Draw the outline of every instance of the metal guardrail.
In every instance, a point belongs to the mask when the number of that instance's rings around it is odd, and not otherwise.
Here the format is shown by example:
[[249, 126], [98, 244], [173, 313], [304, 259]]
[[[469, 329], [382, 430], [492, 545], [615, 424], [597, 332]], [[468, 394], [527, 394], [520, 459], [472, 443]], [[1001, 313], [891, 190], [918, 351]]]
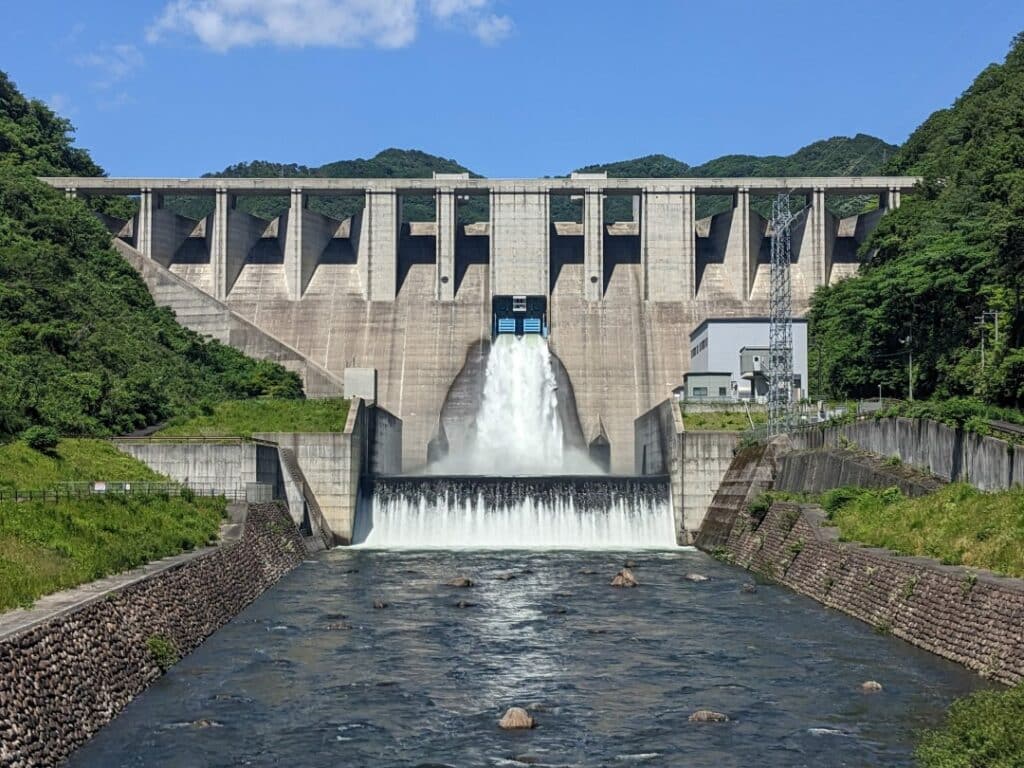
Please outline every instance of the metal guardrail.
[[108, 496], [176, 496], [187, 492], [196, 496], [211, 497], [222, 497], [230, 501], [243, 501], [247, 498], [245, 489], [190, 488], [176, 483], [164, 483], [145, 481], [124, 481], [110, 482], [96, 481], [98, 482], [64, 483], [51, 489], [16, 489], [0, 487], [0, 502], [12, 502], [41, 501], [55, 503], [66, 500]]

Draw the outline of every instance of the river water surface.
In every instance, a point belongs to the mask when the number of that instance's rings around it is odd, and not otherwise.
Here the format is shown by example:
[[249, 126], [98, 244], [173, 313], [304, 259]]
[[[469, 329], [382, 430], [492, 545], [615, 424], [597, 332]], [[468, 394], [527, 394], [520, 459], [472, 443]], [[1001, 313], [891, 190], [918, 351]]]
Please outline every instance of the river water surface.
[[[570, 766], [909, 766], [917, 730], [938, 724], [949, 701], [981, 685], [974, 675], [781, 588], [761, 584], [753, 594], [740, 589], [751, 576], [696, 552], [386, 551], [338, 549], [295, 570], [151, 687], [71, 759], [71, 766], [512, 766], [523, 764]], [[496, 727], [502, 711], [512, 705], [527, 706], [540, 723], [532, 732], [503, 732]], [[636, 559], [640, 588], [614, 589], [607, 584], [627, 556]], [[702, 707], [729, 713], [731, 723], [689, 724], [688, 714]], [[466, 590], [443, 585], [456, 574], [470, 576], [477, 585]], [[865, 695], [858, 687], [867, 678], [883, 682], [884, 692]], [[691, 571], [710, 578], [697, 584], [683, 579]]]

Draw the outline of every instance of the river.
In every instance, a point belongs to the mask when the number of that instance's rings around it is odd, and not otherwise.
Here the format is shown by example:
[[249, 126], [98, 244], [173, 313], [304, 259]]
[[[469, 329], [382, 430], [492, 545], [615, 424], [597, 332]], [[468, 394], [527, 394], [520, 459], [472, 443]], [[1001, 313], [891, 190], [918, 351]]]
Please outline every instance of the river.
[[[633, 552], [336, 550], [299, 567], [137, 698], [69, 762], [75, 767], [150, 766], [689, 766], [909, 766], [918, 729], [937, 725], [951, 700], [985, 684], [975, 675], [779, 587], [759, 583], [754, 594], [743, 590], [751, 575], [689, 549]], [[528, 707], [539, 722], [533, 731], [505, 732], [496, 727], [501, 713], [513, 704]], [[613, 589], [608, 582], [627, 557], [636, 558], [639, 588]], [[728, 713], [730, 723], [690, 724], [688, 715], [702, 707]], [[477, 585], [463, 589], [443, 585], [455, 575], [469, 575]], [[882, 693], [864, 694], [859, 685], [868, 678], [883, 683]], [[690, 571], [709, 577], [704, 583], [685, 580]]]

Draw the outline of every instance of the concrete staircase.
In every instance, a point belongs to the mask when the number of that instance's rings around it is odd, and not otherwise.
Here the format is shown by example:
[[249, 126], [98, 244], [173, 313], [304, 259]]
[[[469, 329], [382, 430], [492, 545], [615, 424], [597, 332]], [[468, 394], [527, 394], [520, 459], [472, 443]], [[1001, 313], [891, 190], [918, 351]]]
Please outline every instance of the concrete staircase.
[[771, 488], [776, 471], [776, 459], [781, 447], [774, 441], [771, 445], [759, 444], [740, 451], [735, 457], [712, 500], [700, 531], [695, 541], [696, 546], [708, 552], [724, 547], [728, 541], [737, 517], [743, 512], [749, 502], [762, 492]]
[[333, 535], [325, 522], [321, 507], [308, 483], [296, 457], [295, 451], [289, 448], [278, 447], [278, 452], [281, 463], [293, 483], [298, 489], [303, 500], [304, 509], [300, 531], [306, 540], [307, 548], [314, 550], [329, 548], [333, 545]]
[[339, 397], [344, 395], [344, 385], [340, 379], [292, 347], [271, 335], [231, 310], [227, 305], [187, 282], [153, 259], [148, 259], [122, 240], [115, 238], [112, 245], [136, 270], [146, 284], [157, 305], [171, 309], [180, 324], [200, 334], [214, 338], [241, 351], [250, 357], [272, 360], [301, 376], [307, 397]]

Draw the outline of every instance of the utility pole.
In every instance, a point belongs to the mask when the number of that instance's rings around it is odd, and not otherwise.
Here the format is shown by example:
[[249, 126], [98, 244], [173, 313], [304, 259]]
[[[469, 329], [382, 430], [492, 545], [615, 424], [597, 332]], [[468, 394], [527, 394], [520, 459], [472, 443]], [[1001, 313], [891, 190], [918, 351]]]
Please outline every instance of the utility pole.
[[988, 317], [992, 317], [994, 322], [995, 347], [998, 347], [999, 341], [999, 317], [1002, 312], [991, 310], [986, 310], [980, 315], [976, 317], [978, 323], [981, 327], [981, 369], [984, 373], [985, 365], [985, 338], [987, 334], [987, 330], [986, 321]]
[[912, 344], [912, 334], [910, 334], [904, 339], [900, 339], [901, 343], [906, 344], [908, 348], [908, 398], [912, 403], [914, 399], [913, 392], [913, 352], [911, 344]]

